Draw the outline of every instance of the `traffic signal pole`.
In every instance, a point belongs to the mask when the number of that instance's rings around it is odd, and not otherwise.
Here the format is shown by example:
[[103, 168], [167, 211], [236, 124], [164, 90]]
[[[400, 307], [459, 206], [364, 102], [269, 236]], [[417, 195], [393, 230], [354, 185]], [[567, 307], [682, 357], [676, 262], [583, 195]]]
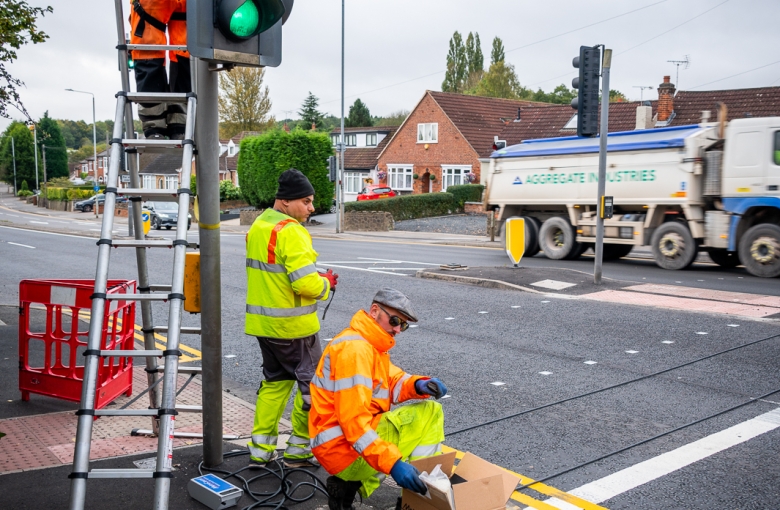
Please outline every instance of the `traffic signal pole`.
[[609, 92], [609, 84], [612, 50], [604, 48], [602, 62], [602, 82], [600, 132], [598, 187], [597, 208], [596, 240], [595, 247], [594, 278], [594, 284], [601, 284], [602, 279], [604, 225], [603, 202], [602, 198], [605, 194], [606, 169], [608, 130]]
[[343, 184], [345, 165], [344, 157], [345, 155], [345, 135], [344, 131], [345, 125], [344, 115], [345, 109], [345, 32], [345, 0], [342, 0], [341, 53], [341, 108], [340, 139], [339, 149], [340, 151], [339, 165], [337, 175], [336, 187], [338, 209], [337, 218], [337, 227], [336, 232], [341, 234], [344, 230], [344, 199]]
[[[198, 99], [198, 111], [195, 128], [198, 151], [196, 158], [196, 172], [199, 214], [198, 219], [200, 246], [202, 384], [203, 452], [204, 464], [209, 468], [223, 463], [222, 352], [220, 223], [219, 198], [218, 71], [209, 69], [209, 63], [200, 59], [193, 59], [192, 63], [196, 66], [195, 78], [195, 89]], [[181, 171], [191, 171], [190, 167]]]

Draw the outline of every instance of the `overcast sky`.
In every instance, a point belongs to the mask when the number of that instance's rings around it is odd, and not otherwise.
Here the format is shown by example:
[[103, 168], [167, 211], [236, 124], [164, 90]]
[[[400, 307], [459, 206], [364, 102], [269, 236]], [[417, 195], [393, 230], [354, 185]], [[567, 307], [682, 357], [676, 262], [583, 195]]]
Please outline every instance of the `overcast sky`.
[[[570, 65], [580, 45], [605, 44], [614, 51], [610, 84], [633, 100], [640, 98], [640, 86], [653, 86], [644, 92], [644, 99], [656, 99], [656, 89], [665, 74], [675, 79], [675, 66], [666, 61], [690, 58], [690, 68], [679, 68], [679, 89], [704, 90], [780, 86], [780, 0], [346, 0], [346, 98], [347, 108], [358, 96], [376, 116], [404, 109], [411, 110], [427, 89], [440, 90], [450, 38], [456, 30], [465, 36], [470, 31], [479, 32], [487, 68], [492, 38], [500, 36], [523, 86], [550, 90], [562, 82], [569, 85], [576, 71]], [[10, 72], [27, 83], [20, 95], [34, 119], [48, 110], [51, 117], [92, 121], [91, 97], [64, 91], [68, 88], [95, 92], [98, 121], [114, 117], [115, 94], [121, 87], [117, 62], [114, 2], [109, 0], [29, 0], [32, 5], [51, 5], [55, 10], [38, 24], [51, 37], [46, 43], [22, 47]], [[266, 77], [276, 118], [295, 117], [309, 90], [321, 99], [321, 111], [340, 115], [341, 0], [298, 0], [284, 29], [283, 61], [280, 67], [267, 69]], [[9, 123], [0, 118], [0, 129]]]

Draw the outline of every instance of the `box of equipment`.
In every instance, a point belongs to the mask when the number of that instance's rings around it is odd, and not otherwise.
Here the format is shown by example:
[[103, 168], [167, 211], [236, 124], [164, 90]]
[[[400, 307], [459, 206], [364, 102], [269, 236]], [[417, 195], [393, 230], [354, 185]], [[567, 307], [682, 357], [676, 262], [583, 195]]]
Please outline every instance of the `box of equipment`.
[[402, 510], [504, 510], [507, 503], [520, 481], [519, 477], [470, 453], [466, 453], [457, 466], [454, 467], [456, 452], [445, 454], [410, 462], [419, 470], [431, 473], [438, 464], [444, 473], [450, 474], [455, 506], [450, 505], [446, 498], [439, 498], [431, 491], [431, 499], [407, 490], [403, 491]]
[[191, 497], [199, 501], [213, 510], [218, 510], [235, 506], [243, 494], [243, 490], [227, 482], [223, 479], [213, 474], [208, 474], [190, 480], [188, 484], [188, 491]]

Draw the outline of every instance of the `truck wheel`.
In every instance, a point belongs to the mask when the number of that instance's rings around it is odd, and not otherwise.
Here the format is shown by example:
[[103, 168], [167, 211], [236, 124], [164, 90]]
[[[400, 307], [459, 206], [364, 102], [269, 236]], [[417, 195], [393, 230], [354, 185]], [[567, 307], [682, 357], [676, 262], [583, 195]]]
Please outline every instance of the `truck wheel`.
[[739, 244], [739, 252], [740, 258], [750, 274], [761, 277], [776, 277], [780, 275], [780, 227], [772, 224], [759, 224], [749, 229], [743, 236]]
[[727, 268], [733, 268], [739, 265], [740, 261], [737, 252], [730, 252], [724, 249], [712, 249], [707, 253], [712, 261], [722, 267]]
[[604, 244], [603, 249], [603, 261], [615, 260], [619, 259], [628, 255], [633, 249], [633, 245], [613, 244]]
[[546, 220], [541, 227], [539, 235], [539, 243], [540, 247], [548, 258], [555, 260], [559, 260], [564, 259], [576, 253], [581, 248], [580, 243], [576, 243], [576, 233], [569, 221], [561, 217], [553, 217]]
[[522, 218], [525, 220], [526, 230], [525, 250], [524, 257], [532, 257], [539, 253], [540, 249], [539, 240], [539, 235], [540, 223], [536, 218], [525, 216]]
[[680, 222], [667, 222], [658, 227], [654, 233], [651, 241], [652, 251], [657, 265], [665, 269], [678, 270], [688, 268], [694, 261], [698, 253], [698, 247], [687, 226]]

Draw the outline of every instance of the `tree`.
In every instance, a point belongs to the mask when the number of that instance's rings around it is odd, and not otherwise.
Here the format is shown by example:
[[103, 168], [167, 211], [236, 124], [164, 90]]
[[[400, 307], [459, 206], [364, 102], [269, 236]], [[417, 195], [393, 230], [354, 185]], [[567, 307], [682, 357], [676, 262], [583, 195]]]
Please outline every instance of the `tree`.
[[626, 96], [621, 92], [617, 90], [611, 89], [610, 88], [609, 99], [610, 103], [617, 102], [627, 102], [628, 100]]
[[[26, 125], [18, 121], [14, 121], [7, 128], [3, 134], [0, 143], [0, 169], [2, 169], [2, 181], [13, 184], [13, 153], [15, 152], [17, 184], [26, 181], [32, 185], [36, 182], [34, 147], [33, 135]], [[12, 152], [12, 137], [14, 147]], [[41, 174], [38, 181], [42, 180]], [[39, 171], [43, 170], [39, 166]]]
[[469, 33], [467, 38], [465, 47], [467, 66], [467, 75], [463, 87], [463, 91], [473, 89], [477, 85], [484, 75], [484, 57], [481, 48], [480, 38], [478, 33]]
[[569, 89], [565, 84], [561, 84], [549, 93], [544, 92], [540, 87], [535, 93], [534, 91], [532, 98], [534, 101], [557, 104], [570, 104], [572, 99], [577, 96], [577, 91], [573, 89]]
[[345, 127], [367, 127], [373, 125], [373, 121], [368, 107], [358, 98], [349, 109], [349, 114], [345, 121]]
[[221, 122], [220, 127], [220, 138], [229, 138], [243, 131], [264, 131], [275, 123], [274, 119], [268, 116], [271, 106], [268, 87], [263, 87], [265, 68], [235, 67], [229, 72], [221, 73], [220, 80], [219, 109]]
[[319, 100], [316, 96], [309, 92], [298, 113], [302, 121], [304, 129], [311, 129], [313, 125], [315, 128], [321, 126], [323, 123], [323, 114], [318, 110]]
[[521, 86], [513, 66], [502, 60], [493, 63], [480, 81], [474, 89], [468, 91], [469, 94], [486, 97], [491, 97], [513, 99], [526, 98], [529, 94], [528, 90]]
[[17, 57], [16, 51], [29, 42], [35, 44], [44, 42], [49, 37], [43, 32], [38, 30], [36, 24], [37, 18], [53, 11], [52, 7], [31, 7], [25, 0], [3, 0], [0, 4], [0, 116], [10, 118], [6, 107], [11, 105], [23, 113], [29, 119], [16, 87], [23, 87], [24, 83], [11, 75], [5, 66], [13, 64]]
[[496, 63], [501, 62], [505, 60], [505, 52], [502, 40], [498, 37], [495, 37], [492, 43], [491, 58], [491, 66]]
[[464, 84], [467, 78], [468, 66], [466, 55], [466, 50], [461, 35], [456, 31], [450, 40], [449, 45], [449, 51], [447, 57], [447, 69], [442, 87], [442, 91], [459, 93], [463, 91]]
[[328, 177], [327, 159], [334, 153], [330, 138], [327, 133], [319, 133], [297, 129], [289, 132], [279, 129], [275, 129], [256, 137], [248, 137], [241, 141], [238, 171], [242, 195], [248, 202], [257, 207], [268, 207], [273, 205], [278, 179], [282, 172], [290, 168], [296, 168], [307, 176], [315, 190], [314, 207], [320, 211], [330, 210], [333, 198], [334, 188]]
[[[88, 145], [84, 145], [77, 150], [69, 152], [68, 157], [68, 164], [74, 164], [86, 159], [93, 157], [93, 149], [91, 143]], [[99, 153], [106, 150], [106, 146], [105, 142], [103, 143], [98, 143], [96, 148], [96, 152]]]
[[411, 111], [402, 109], [391, 113], [384, 117], [375, 117], [373, 125], [378, 126], [400, 126], [406, 119], [409, 115]]
[[46, 176], [48, 180], [59, 177], [63, 177], [67, 178], [69, 176], [68, 165], [68, 156], [65, 142], [60, 130], [57, 122], [48, 116], [48, 110], [38, 122], [38, 137], [39, 151], [43, 154], [43, 146], [46, 145]]

